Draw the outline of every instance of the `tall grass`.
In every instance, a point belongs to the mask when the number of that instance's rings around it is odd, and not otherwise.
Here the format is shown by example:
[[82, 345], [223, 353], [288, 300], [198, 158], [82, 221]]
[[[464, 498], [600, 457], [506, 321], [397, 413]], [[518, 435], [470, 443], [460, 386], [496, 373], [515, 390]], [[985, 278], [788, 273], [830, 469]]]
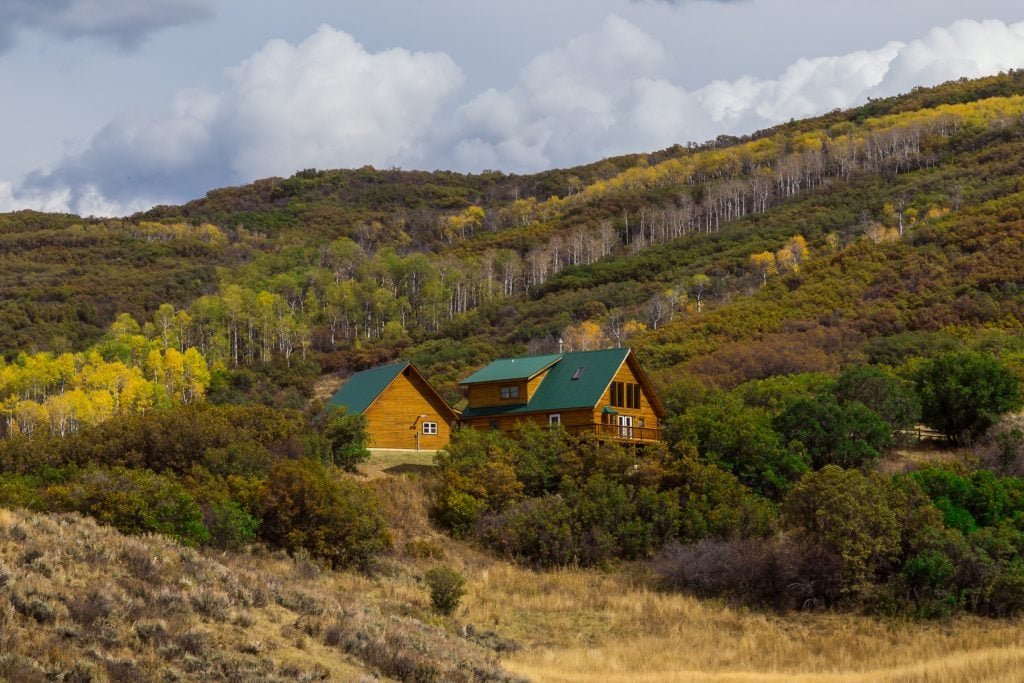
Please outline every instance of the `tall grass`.
[[480, 573], [471, 587], [465, 618], [500, 627], [519, 636], [524, 648], [503, 660], [506, 668], [532, 680], [573, 683], [596, 681], [893, 681], [1024, 681], [1024, 634], [1020, 622], [962, 618], [943, 623], [889, 622], [852, 614], [801, 614], [782, 616], [734, 608], [724, 604], [651, 590], [642, 572], [615, 574], [570, 570], [535, 573], [504, 565]]

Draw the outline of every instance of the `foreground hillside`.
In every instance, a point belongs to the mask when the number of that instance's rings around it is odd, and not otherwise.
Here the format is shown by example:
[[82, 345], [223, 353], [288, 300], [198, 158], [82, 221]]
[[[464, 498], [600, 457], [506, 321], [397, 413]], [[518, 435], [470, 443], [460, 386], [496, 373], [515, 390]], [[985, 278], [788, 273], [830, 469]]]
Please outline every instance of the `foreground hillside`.
[[[963, 618], [941, 623], [890, 623], [849, 615], [811, 614], [787, 616], [753, 613], [658, 590], [643, 571], [608, 572], [576, 570], [533, 572], [488, 557], [434, 532], [426, 518], [426, 500], [419, 480], [392, 477], [376, 483], [394, 524], [396, 547], [372, 576], [323, 570], [313, 563], [263, 551], [203, 554], [158, 537], [125, 537], [78, 516], [43, 516], [16, 511], [0, 511], [0, 560], [2, 564], [0, 674], [5, 680], [143, 681], [150, 680], [375, 680], [448, 681], [469, 680], [606, 681], [1012, 681], [1024, 676], [1024, 651], [1019, 622]], [[469, 578], [469, 593], [451, 619], [433, 613], [420, 579], [424, 570], [442, 561], [458, 566]]]

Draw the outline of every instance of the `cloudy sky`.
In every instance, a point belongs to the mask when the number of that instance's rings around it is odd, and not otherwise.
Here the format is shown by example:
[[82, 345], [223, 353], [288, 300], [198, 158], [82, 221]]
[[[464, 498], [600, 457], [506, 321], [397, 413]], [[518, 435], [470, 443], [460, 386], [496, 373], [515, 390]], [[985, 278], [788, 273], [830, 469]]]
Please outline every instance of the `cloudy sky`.
[[0, 211], [29, 208], [118, 216], [159, 203], [176, 203], [202, 196], [209, 189], [303, 169], [362, 166], [527, 172], [752, 130], [963, 76], [978, 76], [1024, 65], [1024, 4], [1017, 0], [524, 0], [513, 3], [455, 0], [0, 0], [0, 79], [5, 94], [0, 107]]

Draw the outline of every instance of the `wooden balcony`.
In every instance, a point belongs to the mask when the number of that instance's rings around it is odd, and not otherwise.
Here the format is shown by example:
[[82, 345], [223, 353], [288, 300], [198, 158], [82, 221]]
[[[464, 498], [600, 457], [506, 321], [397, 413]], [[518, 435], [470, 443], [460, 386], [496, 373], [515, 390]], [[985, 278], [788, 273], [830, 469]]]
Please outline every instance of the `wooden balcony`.
[[660, 429], [655, 428], [632, 426], [623, 426], [612, 424], [593, 423], [589, 425], [577, 425], [564, 427], [568, 433], [576, 435], [587, 433], [595, 434], [603, 440], [613, 440], [619, 442], [641, 444], [655, 443], [660, 441]]

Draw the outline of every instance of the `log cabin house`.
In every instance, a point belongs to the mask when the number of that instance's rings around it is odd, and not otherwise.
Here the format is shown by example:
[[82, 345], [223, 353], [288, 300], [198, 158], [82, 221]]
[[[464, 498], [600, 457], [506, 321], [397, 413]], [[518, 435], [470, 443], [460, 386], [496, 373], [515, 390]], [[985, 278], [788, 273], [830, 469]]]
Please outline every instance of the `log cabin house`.
[[660, 420], [665, 417], [666, 411], [631, 350], [622, 348], [496, 360], [459, 383], [466, 388], [468, 404], [460, 416], [460, 424], [480, 429], [512, 430], [517, 423], [531, 421], [543, 426], [560, 425], [570, 433], [594, 433], [604, 439], [640, 444], [656, 442], [660, 439]]
[[458, 420], [458, 415], [437, 392], [416, 367], [407, 361], [355, 373], [334, 395], [326, 406], [344, 407], [348, 413], [365, 415], [369, 449], [434, 450], [442, 448], [448, 444], [452, 427]]

